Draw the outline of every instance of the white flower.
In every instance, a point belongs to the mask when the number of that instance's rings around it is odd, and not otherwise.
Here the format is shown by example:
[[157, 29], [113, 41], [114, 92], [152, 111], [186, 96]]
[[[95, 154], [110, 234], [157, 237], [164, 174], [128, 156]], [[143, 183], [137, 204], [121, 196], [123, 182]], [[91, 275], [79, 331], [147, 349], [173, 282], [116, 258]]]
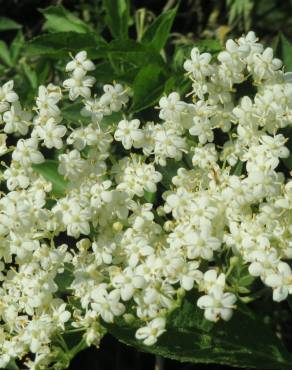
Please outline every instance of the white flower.
[[80, 69], [76, 69], [73, 73], [71, 78], [68, 79], [63, 82], [64, 89], [65, 88], [69, 90], [69, 96], [70, 100], [75, 100], [80, 96], [84, 97], [85, 98], [89, 98], [91, 94], [91, 90], [90, 88], [94, 85], [95, 81], [95, 78], [91, 76], [86, 76], [86, 72], [84, 70]]
[[288, 294], [292, 294], [292, 274], [290, 266], [284, 262], [279, 262], [276, 271], [272, 272], [266, 276], [265, 281], [264, 279], [265, 284], [273, 288], [273, 300], [277, 302], [283, 301], [287, 298]]
[[66, 177], [70, 178], [71, 179], [75, 179], [83, 173], [87, 166], [87, 164], [85, 160], [81, 158], [80, 153], [80, 152], [74, 149], [68, 153], [59, 155], [59, 162], [58, 172]]
[[40, 126], [36, 129], [40, 139], [44, 141], [44, 145], [48, 148], [52, 148], [61, 149], [63, 145], [62, 139], [61, 139], [65, 134], [67, 130], [65, 126], [59, 125], [57, 125], [54, 119], [55, 118], [50, 118], [46, 123], [44, 126]]
[[203, 296], [198, 299], [197, 304], [199, 308], [204, 309], [204, 315], [207, 320], [216, 322], [220, 318], [226, 321], [230, 320], [232, 315], [232, 311], [235, 307], [236, 297], [233, 293], [224, 293], [222, 289], [218, 286], [213, 286], [208, 292], [208, 294]]
[[15, 150], [12, 155], [12, 158], [16, 161], [18, 161], [23, 167], [28, 166], [32, 164], [37, 164], [41, 163], [45, 160], [42, 154], [37, 150], [38, 146], [38, 142], [35, 138], [26, 139], [26, 140], [22, 139], [18, 140], [16, 149]]
[[152, 345], [156, 343], [159, 336], [161, 335], [166, 331], [165, 328], [166, 323], [164, 318], [160, 317], [158, 317], [149, 322], [147, 325], [137, 330], [135, 335], [138, 340], [142, 340], [144, 345]]
[[210, 64], [212, 56], [208, 53], [202, 53], [201, 55], [199, 49], [195, 47], [195, 48], [192, 49], [191, 53], [191, 57], [190, 61], [189, 59], [184, 62], [184, 68], [187, 72], [191, 73], [194, 79], [199, 80], [203, 79], [205, 77], [210, 75], [213, 71], [213, 66]]
[[66, 64], [66, 71], [69, 72], [79, 69], [84, 70], [85, 72], [89, 71], [93, 71], [95, 68], [95, 67], [92, 61], [90, 61], [87, 57], [87, 52], [85, 51], [80, 51], [80, 52], [76, 54], [77, 55], [71, 59], [73, 60]]
[[274, 72], [281, 68], [282, 66], [282, 61], [276, 58], [273, 58], [273, 52], [272, 48], [267, 48], [262, 52], [264, 53], [255, 53], [253, 56], [253, 63], [251, 68], [255, 78], [259, 80], [266, 79], [273, 76]]
[[11, 80], [7, 82], [2, 86], [0, 88], [0, 113], [4, 112], [8, 110], [10, 106], [10, 104], [16, 102], [18, 99], [18, 95], [13, 91], [14, 81]]
[[180, 97], [178, 93], [174, 92], [167, 97], [162, 97], [159, 101], [160, 112], [159, 115], [160, 118], [166, 121], [180, 122], [182, 120], [184, 111], [186, 113], [187, 106], [185, 102], [181, 101], [180, 102]]
[[143, 132], [140, 128], [139, 130], [140, 122], [138, 119], [135, 119], [130, 121], [124, 120], [120, 121], [114, 135], [116, 141], [121, 141], [125, 149], [129, 149], [133, 146], [136, 148], [142, 146], [141, 141], [143, 140], [144, 134], [143, 136]]
[[220, 289], [224, 289], [225, 287], [225, 275], [224, 273], [220, 273], [218, 276], [218, 272], [214, 269], [210, 269], [204, 273], [203, 279], [201, 282], [201, 287], [200, 285], [201, 290], [205, 290], [207, 292], [211, 290], [214, 286], [218, 286]]
[[17, 101], [13, 103], [12, 104], [9, 111], [4, 112], [3, 117], [3, 121], [5, 122], [4, 131], [4, 132], [9, 134], [14, 133], [19, 133], [22, 135], [26, 135], [30, 124], [30, 120], [32, 116], [31, 113], [22, 110], [20, 103]]
[[213, 256], [213, 252], [219, 249], [221, 245], [221, 241], [211, 235], [209, 229], [205, 229], [200, 232], [191, 232], [186, 235], [187, 251], [187, 255], [189, 259], [202, 258], [207, 260], [211, 260]]
[[111, 85], [107, 84], [103, 87], [104, 92], [99, 101], [100, 105], [104, 107], [108, 107], [111, 111], [116, 112], [120, 111], [121, 109], [129, 100], [128, 90], [123, 87], [122, 85], [118, 84]]
[[60, 100], [62, 97], [61, 89], [53, 84], [49, 84], [47, 87], [43, 86], [39, 86], [38, 93], [38, 97], [37, 95], [36, 102], [37, 108], [39, 115], [49, 117], [58, 117], [60, 113], [60, 109], [58, 108], [57, 104]]
[[207, 168], [212, 166], [216, 163], [218, 159], [218, 155], [214, 144], [208, 144], [202, 147], [196, 147], [194, 150], [194, 155], [192, 158], [192, 164], [197, 165], [202, 168]]
[[145, 281], [143, 277], [135, 274], [133, 270], [129, 267], [123, 271], [119, 274], [115, 275], [112, 280], [113, 286], [120, 289], [121, 296], [122, 300], [127, 301], [132, 298], [133, 295], [136, 289], [141, 288], [145, 285]]
[[104, 321], [108, 323], [112, 323], [115, 316], [119, 316], [123, 314], [125, 310], [125, 306], [120, 302], [120, 293], [118, 289], [112, 290], [109, 294], [105, 287], [101, 286], [92, 291], [91, 295], [92, 301], [91, 305], [92, 309], [99, 313]]

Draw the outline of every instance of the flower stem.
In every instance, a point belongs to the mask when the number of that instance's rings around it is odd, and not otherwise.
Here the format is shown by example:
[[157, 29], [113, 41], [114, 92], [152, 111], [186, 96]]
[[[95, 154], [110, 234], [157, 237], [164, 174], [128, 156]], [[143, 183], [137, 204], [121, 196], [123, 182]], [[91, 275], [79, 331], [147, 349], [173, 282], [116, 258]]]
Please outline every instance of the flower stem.
[[164, 358], [158, 355], [156, 355], [155, 358], [155, 366], [154, 370], [163, 370], [164, 368]]

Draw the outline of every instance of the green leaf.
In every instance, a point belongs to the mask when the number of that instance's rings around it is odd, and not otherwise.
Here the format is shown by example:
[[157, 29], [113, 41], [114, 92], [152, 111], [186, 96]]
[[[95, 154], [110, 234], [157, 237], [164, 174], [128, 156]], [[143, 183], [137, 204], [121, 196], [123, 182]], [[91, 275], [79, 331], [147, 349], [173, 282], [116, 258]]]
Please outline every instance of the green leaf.
[[61, 273], [56, 275], [55, 282], [57, 284], [58, 288], [58, 293], [62, 294], [66, 293], [70, 290], [69, 288], [74, 279], [74, 277], [72, 271], [72, 265], [68, 263], [66, 263], [65, 266], [65, 270]]
[[250, 29], [251, 19], [252, 21], [251, 13], [253, 9], [254, 4], [254, 0], [227, 0], [228, 11], [228, 24], [230, 25], [234, 25], [240, 21], [243, 21], [244, 25], [244, 29], [246, 30]]
[[20, 24], [9, 18], [5, 17], [0, 17], [0, 31], [17, 30], [22, 28], [21, 24]]
[[172, 72], [172, 76], [167, 80], [165, 85], [164, 92], [167, 95], [174, 91], [179, 92], [180, 96], [184, 96], [185, 95], [190, 91], [192, 87], [191, 85], [191, 81], [184, 73], [178, 72]]
[[50, 32], [70, 32], [83, 33], [92, 32], [93, 30], [89, 25], [61, 6], [50, 6], [47, 8], [40, 10], [46, 19], [45, 28]]
[[64, 177], [58, 173], [58, 161], [52, 160], [47, 160], [41, 164], [37, 164], [33, 165], [33, 169], [38, 173], [43, 176], [46, 180], [52, 183], [52, 191], [51, 193], [56, 196], [63, 196], [65, 193], [68, 183], [68, 181], [64, 179]]
[[97, 81], [97, 82], [108, 83], [112, 83], [114, 79], [115, 72], [113, 68], [109, 62], [107, 60], [106, 62], [102, 62], [97, 64], [95, 70], [91, 72], [91, 75], [95, 77]]
[[282, 34], [280, 34], [280, 38], [279, 49], [281, 59], [282, 59], [287, 71], [292, 71], [292, 46], [285, 36]]
[[122, 112], [113, 112], [112, 114], [108, 116], [104, 116], [101, 121], [100, 124], [102, 128], [105, 128], [111, 125], [116, 124], [123, 119], [123, 115]]
[[68, 105], [62, 109], [62, 115], [69, 123], [74, 125], [75, 126], [80, 126], [80, 123], [85, 124], [89, 124], [91, 120], [90, 117], [85, 117], [80, 114], [81, 109], [84, 107], [84, 104], [78, 102], [72, 104], [72, 103]]
[[161, 173], [163, 177], [161, 182], [163, 186], [167, 189], [169, 189], [171, 184], [172, 184], [172, 179], [175, 175], [176, 176], [178, 169], [182, 167], [185, 167], [181, 161], [179, 162], [178, 162], [173, 159], [169, 159], [168, 161], [167, 159], [167, 166], [162, 166], [158, 165], [157, 168], [157, 170]]
[[144, 197], [147, 202], [150, 203], [154, 204], [156, 200], [156, 192], [152, 193], [153, 192], [144, 191]]
[[249, 310], [238, 307], [232, 319], [228, 322], [210, 323], [203, 318], [203, 311], [197, 308], [194, 297], [184, 299], [182, 306], [172, 312], [167, 321], [167, 331], [158, 340], [154, 346], [145, 346], [139, 341], [135, 339], [135, 331], [139, 326], [131, 327], [124, 322], [106, 326], [110, 333], [122, 342], [135, 347], [141, 351], [152, 353], [183, 362], [227, 365], [236, 367], [253, 368], [268, 370], [290, 370], [292, 365], [292, 356], [285, 348], [272, 329], [263, 322], [262, 318], [253, 316]]
[[10, 50], [11, 58], [13, 65], [14, 66], [16, 66], [19, 61], [20, 54], [24, 46], [25, 42], [24, 37], [22, 31], [18, 31], [17, 35], [16, 36], [12, 42], [10, 46]]
[[289, 169], [290, 170], [292, 170], [292, 155], [288, 155], [290, 156], [286, 158], [282, 158], [281, 161], [284, 163], [285, 167]]
[[176, 70], [182, 70], [185, 74], [185, 70], [183, 68], [184, 61], [188, 58], [190, 58], [191, 51], [193, 47], [193, 45], [177, 45], [175, 49], [174, 54], [172, 61], [173, 68]]
[[196, 41], [194, 46], [198, 47], [201, 53], [202, 52], [208, 52], [212, 54], [216, 54], [220, 52], [222, 49], [222, 48], [218, 40], [210, 39], [204, 39], [206, 40], [202, 40]]
[[12, 67], [13, 65], [11, 58], [11, 56], [7, 45], [4, 41], [0, 40], [0, 60], [2, 60], [7, 66]]
[[35, 67], [36, 75], [37, 75], [38, 85], [42, 85], [46, 83], [47, 81], [50, 70], [50, 61], [49, 61], [44, 57], [39, 59]]
[[10, 362], [6, 365], [6, 369], [9, 370], [20, 370], [18, 366], [15, 361], [16, 360], [10, 360]]
[[241, 176], [242, 172], [243, 172], [244, 164], [242, 161], [238, 161], [234, 168], [231, 170], [233, 170], [232, 174], [237, 176]]
[[228, 277], [228, 281], [230, 281], [231, 285], [231, 286], [239, 288], [240, 287], [246, 287], [244, 288], [251, 286], [256, 279], [254, 278], [256, 277], [251, 276], [248, 270], [248, 267], [240, 257], [235, 257], [235, 256], [230, 259], [230, 263], [232, 263], [232, 265], [233, 269]]
[[132, 112], [137, 112], [155, 104], [161, 96], [164, 90], [164, 85], [166, 80], [163, 69], [159, 65], [153, 64], [149, 64], [142, 68], [137, 75], [134, 81], [133, 86], [133, 103], [131, 109]]
[[48, 34], [36, 37], [29, 42], [26, 49], [26, 54], [29, 56], [46, 56], [54, 58], [68, 58], [69, 52], [77, 53], [81, 50], [87, 51], [90, 58], [104, 56], [105, 50], [104, 50], [106, 43], [97, 36], [91, 33], [85, 34], [78, 34], [74, 32], [60, 32], [56, 33]]
[[134, 66], [144, 67], [146, 65], [150, 63], [154, 63], [162, 66], [166, 66], [162, 58], [157, 51], [147, 45], [143, 45], [133, 40], [114, 40], [108, 44], [107, 50], [110, 61], [117, 62], [119, 61], [128, 63]]
[[155, 50], [160, 51], [165, 45], [169, 37], [170, 32], [176, 14], [177, 8], [173, 8], [175, 9], [171, 9], [157, 17], [154, 21], [148, 28], [145, 32], [142, 37], [142, 43], [150, 44]]
[[110, 30], [112, 35], [114, 38], [127, 39], [128, 37], [129, 14], [129, 10], [130, 6], [129, 0], [103, 0], [103, 6], [106, 12], [106, 18], [105, 16], [106, 23]]
[[22, 68], [25, 76], [27, 79], [32, 89], [36, 89], [38, 84], [38, 78], [35, 70], [31, 68], [28, 64], [24, 63], [23, 65], [22, 63]]

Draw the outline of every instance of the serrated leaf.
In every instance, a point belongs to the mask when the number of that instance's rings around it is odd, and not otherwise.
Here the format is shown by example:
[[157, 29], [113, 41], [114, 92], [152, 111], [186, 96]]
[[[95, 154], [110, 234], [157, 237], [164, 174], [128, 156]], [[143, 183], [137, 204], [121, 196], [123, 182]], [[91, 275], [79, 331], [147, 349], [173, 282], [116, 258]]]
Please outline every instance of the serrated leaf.
[[155, 50], [160, 51], [165, 45], [169, 37], [170, 33], [173, 23], [176, 14], [177, 8], [169, 10], [157, 17], [154, 21], [148, 28], [145, 32], [142, 37], [142, 42], [152, 46]]
[[132, 84], [134, 79], [139, 71], [139, 68], [123, 60], [123, 65], [122, 63], [121, 69], [116, 70], [111, 64], [108, 60], [103, 62], [96, 64], [96, 68], [90, 74], [96, 78], [96, 81], [102, 85], [106, 83], [112, 83], [116, 81], [128, 84]]
[[112, 114], [108, 116], [104, 116], [101, 121], [100, 123], [101, 127], [105, 128], [113, 124], [117, 124], [119, 121], [123, 119], [123, 115], [122, 112], [113, 112]]
[[133, 40], [114, 40], [108, 44], [107, 53], [111, 60], [116, 61], [122, 61], [130, 64], [134, 66], [144, 67], [146, 65], [150, 63], [159, 65], [164, 66], [165, 64], [162, 58], [157, 51], [156, 51], [151, 47], [147, 45], [144, 45]]
[[50, 32], [70, 32], [83, 33], [92, 32], [93, 30], [90, 25], [86, 23], [77, 17], [72, 13], [63, 7], [59, 5], [60, 6], [50, 6], [44, 9], [40, 10], [46, 19], [45, 28]]
[[0, 31], [18, 30], [22, 28], [21, 24], [9, 18], [5, 17], [0, 17]]
[[10, 52], [7, 45], [4, 41], [0, 40], [0, 59], [5, 64], [10, 67], [12, 67], [13, 64], [11, 58]]
[[62, 115], [69, 123], [74, 125], [75, 126], [80, 126], [80, 123], [85, 124], [89, 124], [90, 122], [90, 117], [85, 117], [81, 115], [81, 109], [85, 106], [81, 103], [77, 102], [77, 103], [70, 104], [62, 109]]
[[25, 41], [24, 38], [22, 31], [18, 31], [17, 35], [16, 36], [13, 40], [10, 46], [10, 49], [11, 59], [14, 66], [17, 64], [20, 56], [21, 50], [23, 49]]
[[9, 370], [20, 370], [20, 369], [16, 363], [15, 360], [10, 360], [10, 362], [6, 365], [6, 369]]
[[56, 196], [63, 196], [65, 193], [68, 183], [68, 181], [64, 179], [64, 177], [58, 173], [58, 161], [54, 160], [46, 160], [46, 161], [40, 164], [36, 164], [32, 166], [35, 171], [41, 175], [48, 181], [52, 183], [52, 189], [51, 194], [55, 195]]
[[254, 282], [255, 278], [248, 273], [247, 274], [243, 276], [238, 280], [238, 284], [240, 287], [244, 287], [249, 286]]
[[58, 288], [58, 293], [63, 294], [68, 292], [69, 290], [69, 288], [74, 279], [73, 273], [71, 271], [73, 266], [72, 265], [67, 263], [66, 265], [65, 263], [65, 270], [61, 273], [56, 275], [55, 282], [57, 284]]
[[130, 4], [129, 0], [103, 0], [103, 6], [106, 12], [106, 18], [105, 16], [106, 23], [110, 30], [113, 37], [121, 39], [128, 39], [128, 28], [129, 22]]
[[45, 57], [39, 59], [35, 67], [36, 75], [37, 75], [38, 85], [42, 85], [46, 83], [50, 70], [50, 60], [49, 62]]
[[146, 191], [144, 191], [144, 197], [147, 202], [150, 203], [154, 204], [156, 199], [156, 195], [155, 191], [154, 193]]
[[163, 69], [159, 65], [153, 64], [149, 64], [140, 70], [135, 79], [133, 83], [133, 103], [131, 109], [132, 112], [137, 112], [149, 107], [155, 104], [161, 96], [164, 90], [164, 87], [166, 80]]
[[290, 170], [292, 170], [292, 155], [290, 154], [287, 158], [283, 158], [280, 160], [284, 163], [285, 167], [289, 169]]
[[233, 167], [233, 171], [232, 174], [238, 176], [240, 176], [242, 174], [243, 168], [244, 163], [242, 161], [238, 161], [234, 168]]
[[37, 87], [38, 82], [38, 78], [35, 70], [31, 68], [28, 64], [24, 63], [23, 65], [22, 63], [22, 68], [25, 76], [29, 83], [32, 89], [36, 89]]
[[212, 54], [215, 54], [221, 51], [222, 49], [222, 48], [218, 40], [210, 39], [204, 39], [206, 40], [202, 40], [196, 41], [194, 46], [198, 47], [201, 53], [202, 52], [208, 52]]
[[178, 162], [172, 159], [169, 159], [167, 162], [167, 166], [162, 166], [158, 165], [157, 168], [157, 169], [162, 175], [163, 176], [161, 182], [163, 186], [167, 189], [169, 189], [171, 184], [172, 184], [172, 178], [176, 175], [179, 168], [184, 167], [182, 163], [183, 162]]
[[217, 364], [247, 368], [256, 368], [264, 370], [290, 370], [292, 365], [292, 355], [286, 350], [281, 341], [269, 327], [263, 323], [262, 318], [255, 316], [248, 310], [240, 308], [236, 310], [232, 319], [228, 322], [209, 323], [204, 319], [202, 310], [198, 309], [193, 299], [189, 297], [184, 299], [182, 306], [174, 311], [167, 320], [167, 331], [158, 340], [154, 346], [145, 346], [139, 341], [135, 339], [135, 332], [138, 327], [130, 327], [125, 323], [106, 326], [110, 333], [122, 342], [135, 347], [139, 350], [152, 353], [183, 362]]
[[29, 42], [26, 49], [26, 54], [29, 56], [46, 56], [54, 58], [68, 58], [69, 52], [77, 53], [81, 50], [87, 51], [90, 58], [104, 56], [106, 43], [94, 34], [78, 34], [74, 32], [59, 32], [57, 33], [47, 34], [36, 37]]
[[282, 34], [280, 34], [280, 38], [279, 47], [280, 56], [283, 61], [286, 71], [292, 71], [292, 46], [285, 36]]
[[183, 64], [186, 59], [190, 57], [191, 51], [193, 47], [193, 45], [180, 45], [175, 48], [174, 55], [172, 61], [173, 68], [176, 70], [183, 70], [185, 73], [185, 71], [183, 68]]

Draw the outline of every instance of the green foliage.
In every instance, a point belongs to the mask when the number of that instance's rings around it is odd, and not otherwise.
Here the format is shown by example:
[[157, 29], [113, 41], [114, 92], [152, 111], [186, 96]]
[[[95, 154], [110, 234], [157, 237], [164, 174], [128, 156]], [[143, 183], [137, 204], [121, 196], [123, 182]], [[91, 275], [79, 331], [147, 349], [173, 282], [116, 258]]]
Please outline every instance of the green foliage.
[[231, 258], [230, 263], [230, 269], [233, 269], [228, 277], [228, 281], [229, 281], [231, 286], [235, 287], [235, 292], [241, 294], [246, 294], [250, 292], [249, 288], [253, 283], [255, 280], [255, 278], [249, 274], [247, 265], [243, 264], [243, 260], [239, 257], [233, 257]]
[[[182, 67], [183, 61], [188, 57], [193, 46], [197, 46], [202, 52], [209, 52], [215, 55], [221, 50], [220, 41], [213, 39], [205, 39], [187, 43], [173, 47], [169, 41], [172, 27], [178, 8], [168, 10], [156, 18], [143, 33], [139, 41], [130, 37], [129, 27], [131, 27], [130, 0], [103, 0], [104, 19], [99, 22], [107, 27], [104, 33], [97, 32], [93, 24], [81, 19], [78, 15], [67, 10], [61, 6], [51, 6], [40, 11], [45, 20], [43, 29], [47, 31], [26, 42], [20, 24], [8, 18], [0, 17], [0, 31], [18, 31], [10, 44], [0, 41], [0, 70], [5, 80], [7, 76], [12, 76], [16, 81], [18, 92], [28, 100], [34, 98], [37, 86], [51, 81], [59, 83], [64, 77], [62, 67], [69, 57], [69, 53], [75, 54], [81, 50], [86, 50], [89, 57], [98, 61], [96, 70], [91, 73], [97, 80], [98, 85], [115, 81], [125, 83], [133, 90], [133, 96], [130, 113], [138, 113], [148, 117], [150, 107], [154, 106], [162, 95], [170, 93], [174, 88], [183, 95], [190, 81], [185, 79], [185, 72]], [[230, 322], [213, 324], [203, 319], [203, 312], [196, 307], [195, 299], [184, 298], [183, 307], [172, 311], [168, 321], [168, 330], [153, 347], [148, 347], [135, 340], [134, 333], [138, 326], [126, 324], [122, 319], [118, 325], [107, 325], [109, 332], [121, 341], [138, 349], [182, 361], [197, 363], [214, 363], [242, 367], [288, 370], [292, 365], [292, 359], [275, 333], [258, 317], [240, 307]], [[229, 25], [235, 27], [242, 19], [245, 29], [249, 28], [252, 22], [252, 10], [259, 12], [260, 6], [253, 1], [227, 0], [227, 4], [230, 10], [228, 15]], [[52, 159], [32, 168], [52, 184], [52, 198], [66, 194], [67, 182], [57, 171], [58, 162]], [[247, 268], [239, 263], [231, 272], [228, 278], [238, 287], [237, 293], [247, 294], [249, 286], [254, 283], [254, 279], [247, 273]], [[66, 124], [75, 126], [88, 124], [90, 119], [80, 114], [82, 103], [78, 102], [62, 108], [62, 115]], [[292, 46], [282, 33], [279, 38], [278, 51], [288, 71], [292, 71]], [[163, 176], [162, 184], [168, 189], [179, 167], [187, 167], [184, 162], [176, 162], [170, 159], [166, 172], [165, 167], [156, 166]], [[59, 274], [56, 282], [64, 294], [72, 278], [69, 271]], [[101, 125], [110, 125], [122, 118], [118, 113], [102, 120]], [[243, 162], [238, 162], [234, 174], [239, 176], [242, 172]], [[145, 192], [145, 201], [154, 202], [154, 194]], [[292, 168], [292, 158], [282, 160], [288, 168]], [[76, 353], [85, 347], [84, 342], [76, 346]], [[104, 41], [109, 30], [113, 38]], [[16, 369], [16, 364], [11, 362], [9, 369]]]
[[61, 6], [50, 6], [47, 8], [39, 10], [44, 16], [46, 20], [44, 27], [46, 29], [50, 32], [70, 32], [83, 33], [92, 32], [93, 30], [90, 25], [89, 25], [67, 10]]
[[170, 31], [177, 11], [177, 8], [171, 9], [157, 17], [142, 36], [142, 43], [148, 44], [156, 50], [159, 51], [164, 48], [166, 43], [169, 38]]
[[6, 43], [4, 41], [0, 40], [0, 59], [6, 66], [11, 67], [13, 64], [11, 58], [10, 52], [8, 47]]
[[280, 34], [279, 46], [278, 48], [279, 54], [282, 59], [287, 71], [292, 71], [292, 46], [287, 39], [283, 34]]
[[103, 4], [106, 14], [106, 18], [105, 16], [106, 23], [110, 30], [113, 37], [118, 38], [123, 40], [128, 38], [128, 31], [130, 12], [130, 4], [129, 0], [103, 0]]
[[189, 298], [185, 298], [182, 306], [172, 312], [168, 320], [167, 332], [160, 337], [156, 345], [151, 347], [144, 345], [134, 337], [135, 329], [129, 326], [123, 321], [118, 325], [105, 325], [110, 333], [124, 343], [133, 346], [139, 350], [152, 353], [183, 362], [230, 365], [229, 366], [254, 368], [266, 370], [281, 370], [290, 369], [292, 365], [292, 357], [283, 346], [280, 340], [272, 330], [267, 325], [263, 323], [262, 318], [251, 314], [251, 312], [238, 307], [232, 320], [228, 322], [212, 323], [205, 320], [202, 311], [197, 308], [193, 300]]
[[16, 22], [13, 20], [6, 17], [0, 17], [0, 31], [18, 30], [22, 28], [22, 26], [17, 22]]
[[112, 63], [114, 68], [119, 68], [120, 63], [126, 63], [130, 66], [134, 66], [143, 67], [149, 63], [156, 63], [162, 65], [164, 65], [163, 59], [161, 57], [157, 52], [147, 45], [142, 44], [133, 40], [112, 40], [108, 45], [107, 56]]
[[251, 13], [253, 9], [254, 5], [254, 0], [227, 0], [226, 2], [229, 9], [228, 14], [228, 20], [229, 24], [233, 26], [237, 22], [241, 19], [243, 20], [244, 28], [247, 32], [250, 28], [252, 19], [251, 17]]
[[68, 288], [71, 284], [73, 280], [73, 276], [71, 272], [71, 270], [72, 266], [70, 264], [66, 264], [66, 267], [64, 271], [56, 276], [55, 281], [58, 287], [58, 292], [60, 292], [62, 294], [66, 293], [68, 290]]
[[52, 189], [51, 193], [52, 195], [57, 197], [59, 196], [63, 196], [66, 190], [67, 185], [67, 181], [63, 178], [63, 176], [58, 173], [58, 161], [52, 160], [46, 160], [46, 161], [40, 164], [36, 164], [32, 166], [34, 170], [44, 177], [47, 180], [52, 183]]
[[172, 159], [167, 161], [167, 168], [162, 166], [157, 166], [158, 170], [163, 176], [161, 183], [167, 189], [169, 189], [171, 186], [172, 182], [172, 178], [177, 175], [177, 171], [180, 167], [184, 167], [183, 163], [181, 162], [176, 162], [176, 161]]
[[78, 103], [71, 104], [67, 106], [62, 109], [62, 116], [67, 120], [69, 124], [72, 124], [76, 126], [81, 124], [87, 124], [90, 122], [90, 118], [82, 116], [80, 113], [81, 110], [83, 106], [82, 103], [76, 102]]
[[82, 50], [86, 50], [91, 58], [99, 57], [103, 53], [103, 49], [104, 43], [99, 36], [95, 35], [94, 33], [80, 34], [71, 31], [69, 32], [59, 32], [48, 34], [41, 35], [36, 37], [29, 42], [26, 51], [26, 56], [46, 56], [52, 58], [64, 58], [68, 59], [69, 52], [76, 53]]
[[13, 67], [14, 65], [14, 68], [17, 64], [25, 43], [24, 35], [23, 35], [22, 31], [18, 31], [17, 35], [16, 36], [13, 40], [10, 46], [10, 55]]
[[148, 107], [153, 105], [159, 98], [162, 94], [164, 90], [164, 85], [166, 78], [164, 71], [159, 65], [153, 64], [149, 64], [140, 70], [135, 79], [133, 83], [133, 104], [131, 108], [131, 112], [137, 112], [142, 110]]
[[6, 367], [7, 370], [19, 370], [19, 368], [14, 360], [11, 360]]

